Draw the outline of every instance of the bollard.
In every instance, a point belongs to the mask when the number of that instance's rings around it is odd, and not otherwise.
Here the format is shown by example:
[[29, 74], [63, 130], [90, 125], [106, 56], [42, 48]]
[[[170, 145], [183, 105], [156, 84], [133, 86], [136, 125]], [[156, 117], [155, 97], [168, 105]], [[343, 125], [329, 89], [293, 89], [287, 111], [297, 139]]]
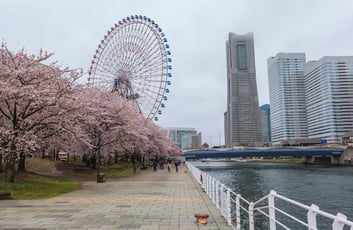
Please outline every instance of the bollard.
[[208, 214], [204, 213], [196, 213], [195, 216], [197, 220], [197, 223], [203, 224], [207, 224], [207, 219], [209, 216]]

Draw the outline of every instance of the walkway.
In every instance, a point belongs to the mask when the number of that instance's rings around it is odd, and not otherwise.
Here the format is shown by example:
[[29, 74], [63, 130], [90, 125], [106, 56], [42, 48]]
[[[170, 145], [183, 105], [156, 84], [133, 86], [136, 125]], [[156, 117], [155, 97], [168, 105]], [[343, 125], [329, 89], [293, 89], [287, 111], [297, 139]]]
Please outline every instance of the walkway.
[[[65, 194], [54, 198], [35, 200], [0, 200], [0, 229], [4, 230], [65, 229], [137, 229], [141, 230], [172, 229], [217, 229], [226, 230], [230, 229], [221, 215], [209, 198], [201, 189], [184, 165], [177, 174], [175, 171], [160, 170], [157, 172], [147, 171], [135, 176], [116, 180], [108, 180], [104, 183], [85, 182], [80, 190]], [[197, 224], [194, 213], [203, 212], [210, 214], [207, 225]]]

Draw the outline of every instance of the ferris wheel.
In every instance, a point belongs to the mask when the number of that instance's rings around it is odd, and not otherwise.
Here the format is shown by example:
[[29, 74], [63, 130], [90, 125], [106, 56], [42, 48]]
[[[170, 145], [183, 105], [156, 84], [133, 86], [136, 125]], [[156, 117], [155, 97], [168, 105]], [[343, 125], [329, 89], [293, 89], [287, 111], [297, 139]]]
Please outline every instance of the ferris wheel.
[[165, 35], [157, 23], [148, 17], [139, 15], [135, 15], [123, 19], [112, 26], [98, 46], [92, 60], [88, 73], [89, 74], [88, 81], [88, 85], [99, 87], [109, 92], [115, 92], [120, 96], [127, 100], [132, 102], [138, 111], [147, 119], [153, 119], [158, 122], [158, 115], [162, 114], [161, 108], [166, 107], [163, 102], [167, 100], [166, 94], [169, 93], [168, 85], [172, 84], [168, 78], [172, 77], [171, 54]]

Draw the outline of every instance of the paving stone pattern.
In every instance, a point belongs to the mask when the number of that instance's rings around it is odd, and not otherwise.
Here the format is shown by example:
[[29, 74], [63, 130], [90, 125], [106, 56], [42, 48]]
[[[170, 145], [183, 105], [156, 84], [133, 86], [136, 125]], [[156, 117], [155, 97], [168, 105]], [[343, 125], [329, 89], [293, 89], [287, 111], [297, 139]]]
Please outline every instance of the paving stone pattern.
[[[82, 189], [56, 197], [47, 199], [27, 200], [0, 200], [0, 230], [18, 230], [83, 229], [136, 229], [140, 230], [175, 229], [207, 229], [212, 230], [219, 229], [223, 230], [233, 229], [227, 225], [220, 212], [211, 201], [184, 166], [182, 166], [178, 173], [161, 170], [154, 172], [147, 170], [138, 175], [119, 179], [107, 179], [106, 183], [98, 183], [91, 181], [84, 182]], [[197, 224], [194, 213], [209, 213], [208, 224]]]

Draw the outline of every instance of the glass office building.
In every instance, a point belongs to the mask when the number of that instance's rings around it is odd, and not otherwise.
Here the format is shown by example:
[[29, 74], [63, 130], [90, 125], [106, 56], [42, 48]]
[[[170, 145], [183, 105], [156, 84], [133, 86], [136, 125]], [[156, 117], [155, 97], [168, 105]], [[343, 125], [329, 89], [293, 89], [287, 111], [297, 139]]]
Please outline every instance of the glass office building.
[[163, 131], [168, 139], [178, 144], [178, 145], [181, 150], [192, 149], [200, 149], [202, 144], [202, 134], [197, 132], [194, 128], [173, 127], [170, 127], [166, 128], [162, 128]]
[[309, 138], [318, 138], [326, 139], [327, 143], [332, 143], [336, 142], [341, 143], [344, 133], [348, 132], [353, 130], [353, 56], [330, 56], [328, 57], [324, 57], [317, 61], [311, 61], [306, 64], [304, 69], [305, 81], [306, 103], [308, 130], [308, 134]]
[[307, 138], [308, 134], [307, 129], [306, 106], [305, 101], [304, 72], [304, 66], [306, 62], [305, 53], [280, 53], [268, 59], [268, 73], [270, 97], [271, 113], [271, 137], [273, 145], [280, 145], [289, 140]]

